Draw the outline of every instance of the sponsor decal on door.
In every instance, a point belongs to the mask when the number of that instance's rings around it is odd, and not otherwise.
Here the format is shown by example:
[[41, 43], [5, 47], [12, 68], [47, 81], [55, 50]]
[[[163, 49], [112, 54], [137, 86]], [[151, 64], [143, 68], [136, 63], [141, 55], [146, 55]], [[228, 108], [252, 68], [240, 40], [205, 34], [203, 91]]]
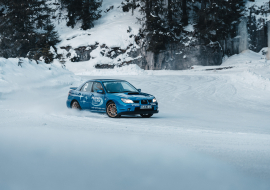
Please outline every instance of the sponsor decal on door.
[[101, 106], [103, 103], [103, 99], [100, 97], [92, 97], [92, 105], [95, 106]]

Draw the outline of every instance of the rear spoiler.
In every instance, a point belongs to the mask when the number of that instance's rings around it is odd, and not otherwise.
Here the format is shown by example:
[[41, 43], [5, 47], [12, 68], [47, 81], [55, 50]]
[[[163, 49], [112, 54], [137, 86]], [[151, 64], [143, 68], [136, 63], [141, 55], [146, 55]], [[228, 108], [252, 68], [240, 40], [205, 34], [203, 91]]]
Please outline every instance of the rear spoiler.
[[71, 90], [75, 90], [79, 87], [70, 87]]

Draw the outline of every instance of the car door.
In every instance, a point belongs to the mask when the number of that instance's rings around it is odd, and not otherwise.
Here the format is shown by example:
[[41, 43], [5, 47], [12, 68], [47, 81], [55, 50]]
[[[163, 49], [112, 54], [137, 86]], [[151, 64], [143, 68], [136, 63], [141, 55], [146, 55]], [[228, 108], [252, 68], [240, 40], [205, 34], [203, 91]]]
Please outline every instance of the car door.
[[[102, 83], [97, 82], [93, 82], [92, 89], [92, 95], [91, 100], [92, 98], [91, 105], [91, 110], [99, 112], [105, 112], [106, 105], [105, 104], [105, 99], [104, 101], [105, 95], [104, 90], [101, 84]], [[97, 93], [98, 90], [102, 90], [103, 92], [103, 94], [99, 93]]]
[[92, 94], [91, 89], [92, 91], [92, 86], [93, 82], [88, 82], [84, 84], [80, 91], [81, 94], [79, 96], [80, 101], [80, 105], [82, 109], [90, 109], [91, 107], [91, 102]]

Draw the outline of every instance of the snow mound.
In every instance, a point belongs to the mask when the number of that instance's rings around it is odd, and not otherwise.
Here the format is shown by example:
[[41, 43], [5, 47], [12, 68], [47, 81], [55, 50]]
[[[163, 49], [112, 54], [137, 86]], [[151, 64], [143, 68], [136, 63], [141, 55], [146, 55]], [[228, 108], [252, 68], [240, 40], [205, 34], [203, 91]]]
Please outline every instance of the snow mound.
[[246, 50], [239, 54], [236, 54], [230, 57], [223, 62], [221, 66], [233, 66], [238, 65], [249, 64], [253, 62], [253, 61], [257, 63], [258, 61], [259, 60], [264, 59], [264, 56], [263, 56], [259, 53], [254, 52], [250, 50]]
[[26, 59], [22, 59], [21, 67], [18, 63], [18, 58], [12, 58], [8, 59], [0, 58], [0, 93], [7, 93], [11, 92], [15, 90], [36, 88], [59, 86], [67, 86], [72, 85], [75, 81], [79, 82], [81, 80], [73, 74], [73, 73], [62, 67], [62, 65], [56, 61], [52, 64], [46, 64], [42, 62], [38, 64], [34, 61]]
[[265, 60], [265, 54], [264, 56], [262, 52], [267, 48], [263, 48], [259, 53], [256, 53], [250, 50], [247, 50], [239, 54], [230, 57], [220, 66], [236, 66], [239, 72], [238, 74], [232, 76], [232, 80], [235, 80], [244, 84], [259, 88], [266, 90], [270, 90], [270, 61]]

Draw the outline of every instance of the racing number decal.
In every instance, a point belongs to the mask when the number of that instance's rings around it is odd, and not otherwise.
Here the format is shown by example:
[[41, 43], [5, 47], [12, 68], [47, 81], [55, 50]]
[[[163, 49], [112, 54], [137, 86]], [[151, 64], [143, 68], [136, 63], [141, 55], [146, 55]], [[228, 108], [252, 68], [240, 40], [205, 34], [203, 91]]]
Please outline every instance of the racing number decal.
[[95, 106], [101, 106], [103, 103], [103, 99], [100, 97], [92, 97], [92, 105]]

